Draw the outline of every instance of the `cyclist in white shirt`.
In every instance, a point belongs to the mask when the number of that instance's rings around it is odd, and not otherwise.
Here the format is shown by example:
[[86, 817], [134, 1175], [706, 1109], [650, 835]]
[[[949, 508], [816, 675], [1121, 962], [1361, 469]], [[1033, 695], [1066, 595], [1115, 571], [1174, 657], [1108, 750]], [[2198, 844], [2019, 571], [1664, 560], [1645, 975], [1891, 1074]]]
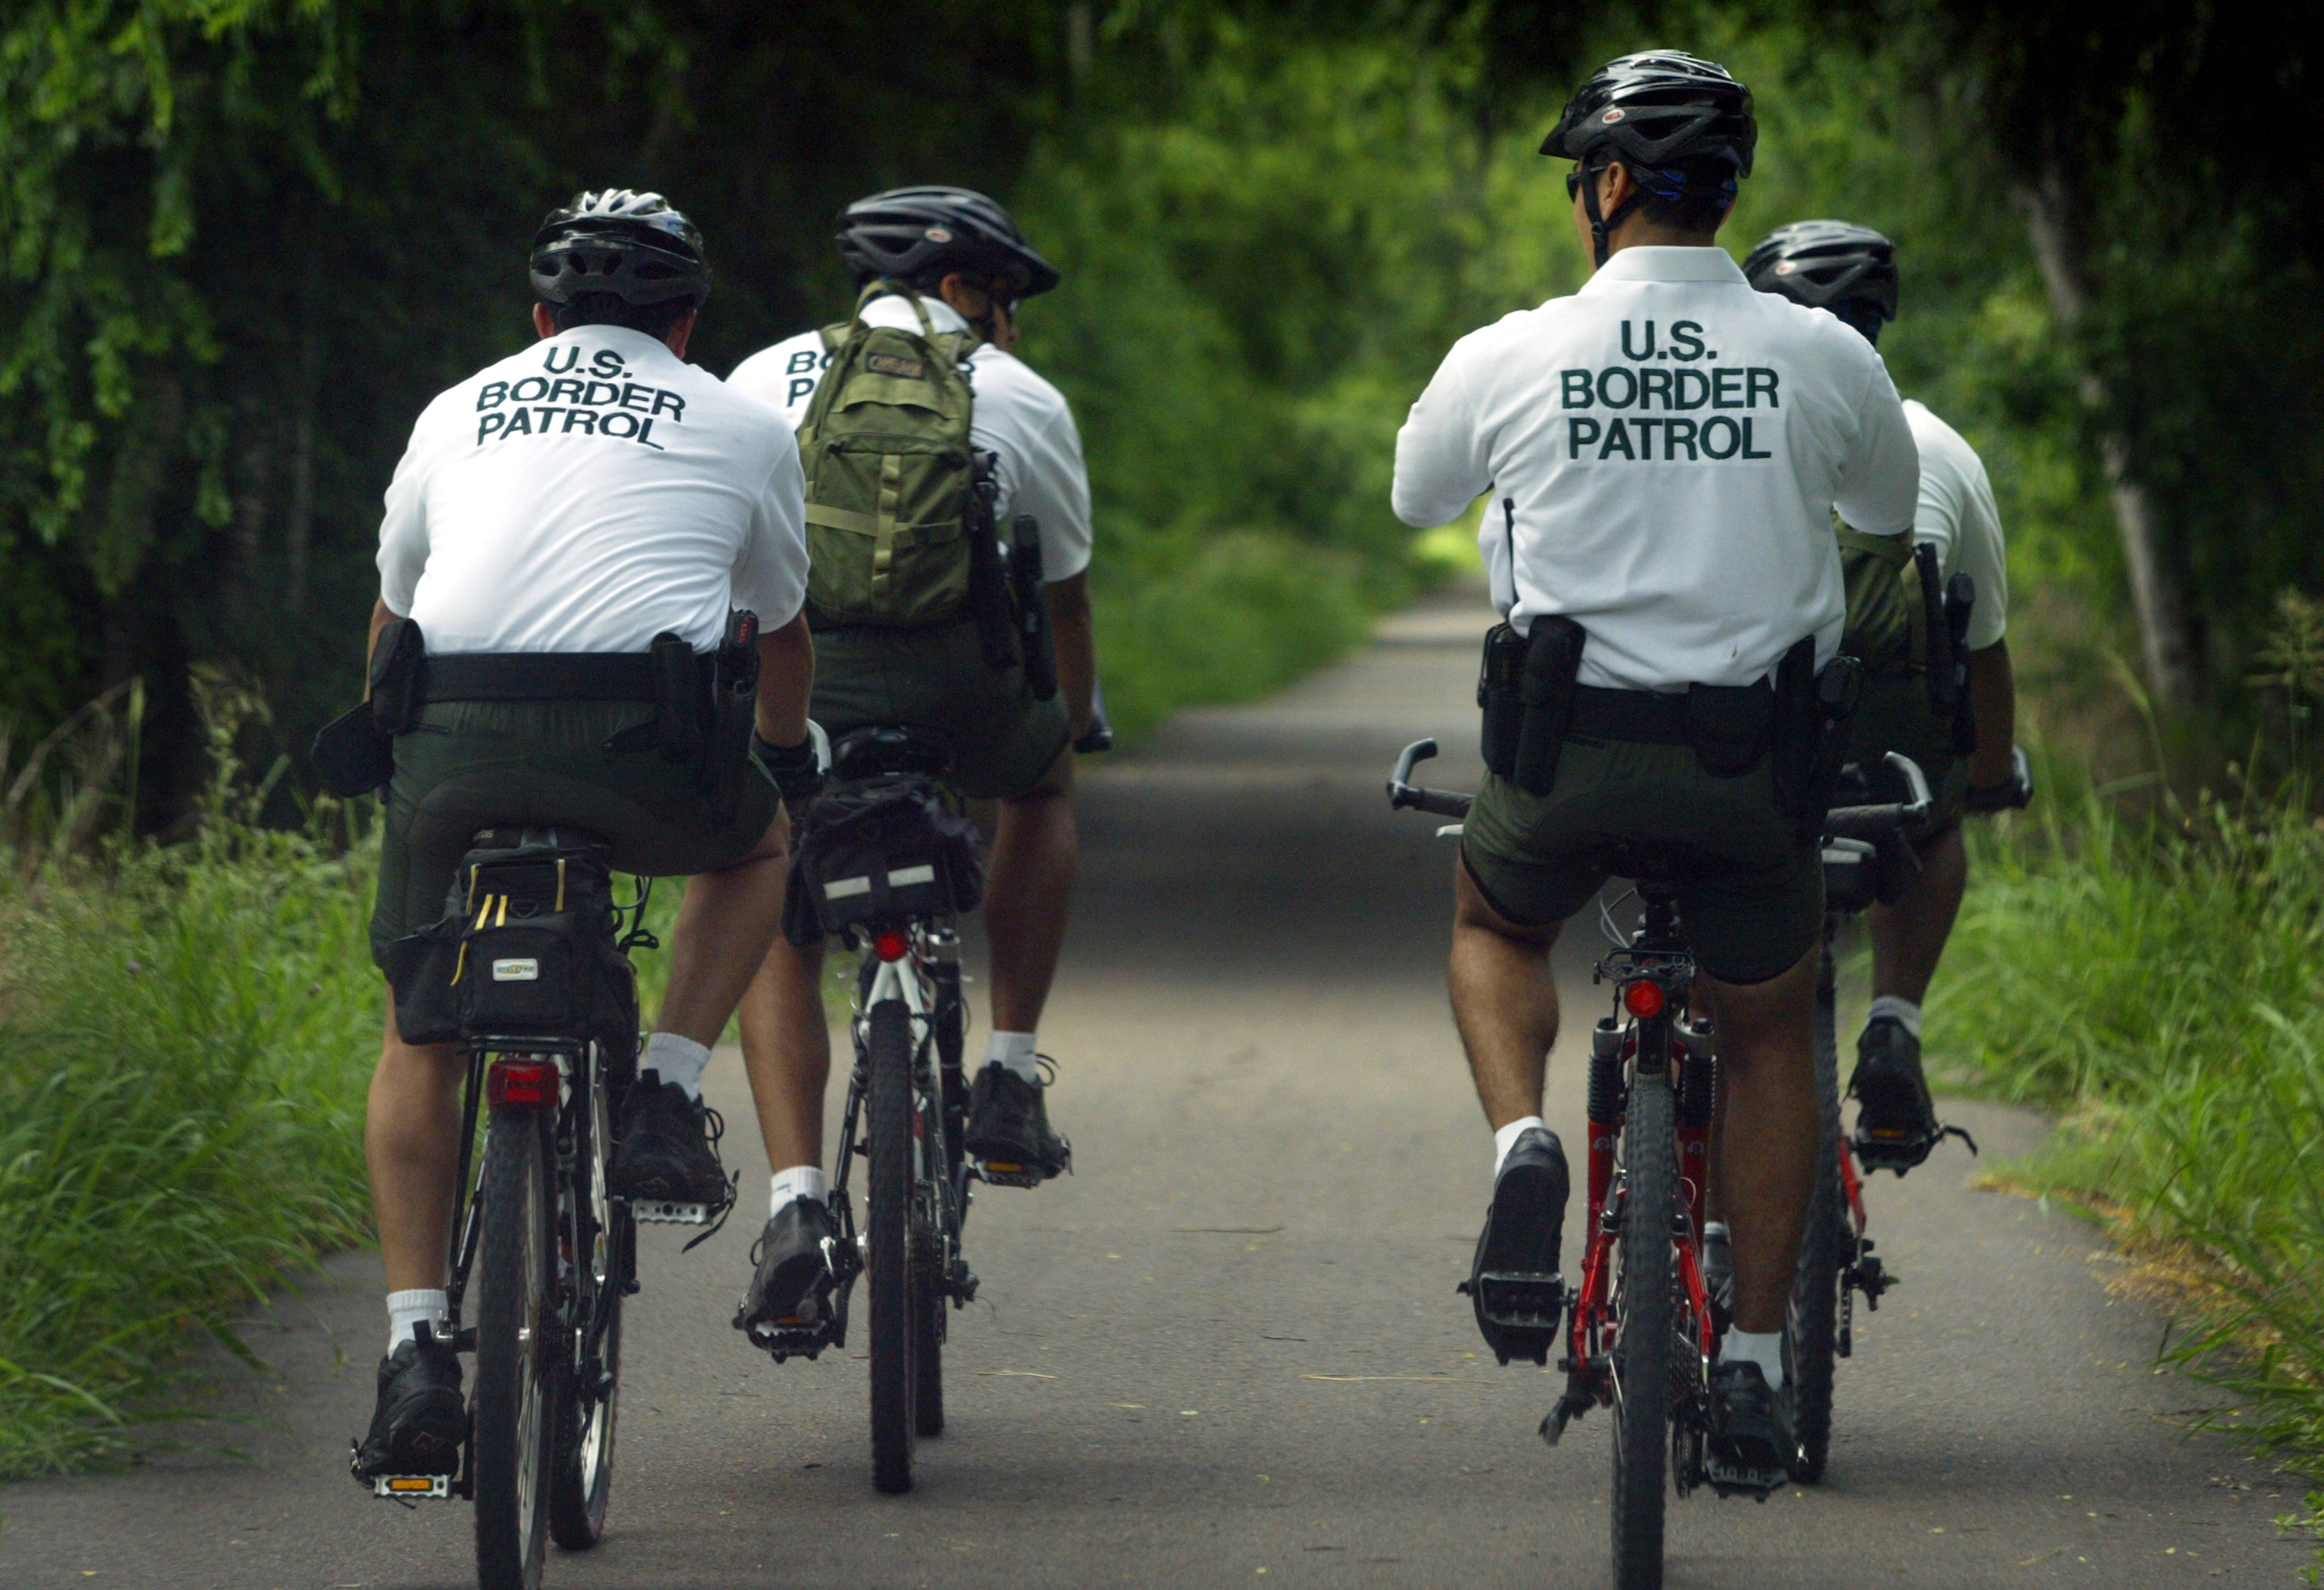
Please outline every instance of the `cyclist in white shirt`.
[[[459, 1360], [443, 1334], [464, 1060], [457, 1042], [407, 1043], [397, 1009], [410, 991], [422, 931], [441, 916], [457, 864], [481, 827], [569, 824], [606, 841], [617, 869], [689, 879], [672, 938], [669, 986], [619, 1118], [611, 1178], [619, 1195], [723, 1205], [730, 1196], [699, 1089], [704, 1062], [776, 936], [788, 856], [782, 794], [810, 791], [817, 777], [805, 716], [814, 654], [801, 611], [807, 569], [798, 447], [779, 413], [683, 361], [711, 277], [696, 228], [654, 193], [582, 193], [540, 228], [531, 257], [537, 342], [442, 393], [421, 414], [387, 493], [371, 636], [377, 713], [343, 719], [392, 734], [392, 772], [374, 763], [343, 785], [386, 783], [379, 889], [371, 927], [372, 951], [396, 993], [369, 1099], [365, 1143], [391, 1318], [375, 1416], [353, 1461], [356, 1476], [455, 1473], [466, 1428]], [[665, 711], [712, 710], [712, 662], [736, 608], [760, 619], [754, 752], [740, 737], [710, 735], [688, 761], [664, 753]], [[664, 684], [684, 667], [691, 683], [665, 709]]]
[[[835, 736], [853, 729], [900, 725], [940, 736], [954, 756], [947, 781], [965, 796], [999, 802], [984, 914], [991, 956], [992, 1030], [975, 1077], [964, 1143], [970, 1155], [1047, 1178], [1066, 1168], [1070, 1146], [1049, 1124], [1035, 1035], [1063, 945], [1077, 863], [1070, 753], [1095, 723], [1093, 657], [1087, 580], [1093, 544], [1089, 488], [1078, 435], [1065, 396], [1013, 353], [1019, 300], [1052, 290], [1060, 279], [996, 201], [967, 189], [929, 186], [887, 190], [848, 206], [836, 243], [859, 293], [858, 321], [941, 337], [971, 332], [969, 445], [992, 460], [998, 523], [1030, 514], [1038, 524], [1046, 604], [1055, 638], [1057, 690], [1048, 700], [1033, 699], [1019, 667], [996, 668], [985, 653], [971, 606], [954, 618], [918, 628], [855, 624], [808, 604], [819, 653], [812, 716]], [[776, 1173], [752, 1285], [733, 1322], [739, 1329], [785, 1316], [825, 1271], [821, 1243], [834, 1234], [820, 1140], [830, 1050], [821, 997], [821, 951], [779, 941], [742, 1005], [742, 1035]], [[796, 427], [804, 420], [844, 330], [804, 332], [748, 358], [729, 376], [731, 385], [779, 405]]]
[[[1904, 1171], [1924, 1160], [1941, 1134], [1922, 1068], [1921, 1006], [1965, 892], [1969, 861], [1960, 826], [1962, 814], [2023, 806], [2030, 796], [2014, 767], [2015, 696], [2006, 632], [2008, 600], [2004, 538], [1988, 476], [1974, 449], [1956, 430], [1915, 400], [1903, 404], [1921, 458], [1920, 488], [1912, 541], [1932, 549], [1937, 592], [1963, 572], [1974, 582], [1974, 603], [1966, 630], [1969, 717], [1976, 743], [1964, 757], [1957, 750], [1964, 735], [1928, 651], [1945, 620], [1926, 600], [1915, 567], [1895, 542], [1873, 544], [1843, 525], [1840, 534], [1849, 589], [1849, 649], [1865, 660], [1868, 679], [1851, 727], [1851, 759], [1868, 764], [1892, 749], [1920, 762], [1939, 800], [1930, 830], [1917, 843], [1921, 870], [1896, 902], [1874, 906], [1868, 922], [1874, 953], [1873, 999], [1849, 1089], [1861, 1103], [1855, 1135], [1865, 1164]], [[1747, 256], [1744, 271], [1756, 288], [1832, 314], [1872, 343], [1898, 310], [1899, 281], [1893, 243], [1878, 232], [1844, 221], [1792, 223], [1767, 235]]]
[[1498, 605], [1536, 668], [1542, 647], [1577, 664], [1546, 677], [1571, 713], [1554, 765], [1491, 765], [1462, 837], [1449, 979], [1454, 1014], [1497, 1145], [1496, 1188], [1474, 1261], [1478, 1271], [1555, 1273], [1569, 1179], [1563, 1148], [1540, 1118], [1544, 1071], [1559, 1018], [1547, 956], [1563, 920], [1595, 897], [1610, 842], [1641, 842], [1692, 853], [1711, 872], [1683, 897], [1684, 919], [1716, 1008], [1727, 1110], [1720, 1160], [1738, 1279], [1735, 1318], [1714, 1373], [1713, 1441], [1730, 1473], [1777, 1475], [1793, 1447], [1780, 1340], [1816, 1151], [1810, 1031], [1822, 874], [1812, 836], [1823, 802], [1809, 768], [1774, 732], [1779, 683], [1794, 703], [1838, 650], [1846, 610], [1831, 511], [1875, 535], [1901, 535], [1912, 527], [1918, 467], [1904, 412], [1877, 352], [1836, 321], [1754, 291], [1714, 237], [1751, 165], [1756, 133], [1748, 92], [1722, 68], [1675, 51], [1654, 51], [1614, 60], [1582, 85], [1542, 149], [1573, 161], [1574, 217], [1600, 267], [1580, 293], [1508, 316], [1455, 345], [1398, 434], [1393, 503], [1412, 526], [1447, 523], [1489, 491], [1481, 536]]

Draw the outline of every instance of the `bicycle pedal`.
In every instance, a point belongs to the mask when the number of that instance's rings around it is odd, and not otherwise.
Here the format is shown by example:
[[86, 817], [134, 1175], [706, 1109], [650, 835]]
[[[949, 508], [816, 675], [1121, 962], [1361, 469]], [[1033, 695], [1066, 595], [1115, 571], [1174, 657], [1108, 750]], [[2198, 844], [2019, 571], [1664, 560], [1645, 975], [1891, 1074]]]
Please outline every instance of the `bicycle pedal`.
[[1584, 1415], [1595, 1405], [1595, 1398], [1584, 1392], [1569, 1388], [1541, 1423], [1538, 1433], [1547, 1445], [1554, 1447], [1558, 1445], [1569, 1423]]
[[980, 1161], [977, 1167], [979, 1179], [989, 1185], [1006, 1188], [1038, 1188], [1050, 1177], [1037, 1166], [1020, 1162]]
[[1477, 1277], [1471, 1294], [1482, 1333], [1503, 1365], [1519, 1357], [1546, 1366], [1549, 1353], [1556, 1345], [1568, 1294], [1563, 1278], [1556, 1273], [1488, 1272]]
[[428, 1500], [449, 1500], [453, 1498], [452, 1475], [376, 1475], [373, 1479], [374, 1497], [403, 1502]]
[[630, 1201], [632, 1217], [641, 1223], [704, 1225], [709, 1225], [722, 1206], [663, 1199], [640, 1199]]

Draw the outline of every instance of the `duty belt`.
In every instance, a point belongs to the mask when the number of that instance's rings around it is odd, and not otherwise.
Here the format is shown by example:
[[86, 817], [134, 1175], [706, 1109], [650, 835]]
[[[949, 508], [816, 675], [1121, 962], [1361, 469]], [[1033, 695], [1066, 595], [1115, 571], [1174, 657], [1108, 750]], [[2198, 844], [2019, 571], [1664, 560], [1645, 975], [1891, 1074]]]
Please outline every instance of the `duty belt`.
[[[428, 702], [474, 701], [589, 700], [657, 703], [662, 699], [661, 664], [652, 652], [616, 653], [461, 653], [428, 655], [420, 665], [420, 698]], [[706, 689], [715, 653], [698, 652], [693, 659]]]
[[1572, 736], [1647, 744], [1690, 745], [1694, 743], [1688, 724], [1688, 695], [1684, 692], [1668, 693], [1577, 686], [1568, 734]]

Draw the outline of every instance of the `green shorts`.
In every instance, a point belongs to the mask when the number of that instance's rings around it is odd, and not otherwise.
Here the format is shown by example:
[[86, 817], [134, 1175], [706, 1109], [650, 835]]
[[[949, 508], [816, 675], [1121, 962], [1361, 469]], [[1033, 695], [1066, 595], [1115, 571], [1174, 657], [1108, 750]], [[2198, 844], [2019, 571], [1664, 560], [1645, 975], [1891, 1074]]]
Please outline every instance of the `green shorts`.
[[1681, 917], [1700, 966], [1720, 981], [1745, 985], [1771, 978], [1796, 963], [1819, 940], [1824, 908], [1820, 852], [1798, 843], [1794, 825], [1776, 809], [1767, 762], [1736, 778], [1717, 778], [1703, 770], [1692, 746], [1571, 737], [1562, 746], [1554, 787], [1546, 796], [1535, 797], [1489, 773], [1464, 827], [1462, 854], [1471, 877], [1501, 915], [1524, 925], [1560, 922], [1589, 903], [1608, 880], [1600, 857], [1614, 841], [1647, 841], [1673, 846], [1693, 856], [1703, 877], [1681, 895]]
[[1935, 800], [1933, 813], [1924, 830], [1924, 837], [1943, 833], [1961, 821], [1968, 782], [1967, 760], [1956, 757], [1950, 750], [1950, 726], [1939, 721], [1932, 711], [1923, 678], [1867, 679], [1850, 722], [1849, 760], [1869, 766], [1889, 751], [1900, 752], [1920, 764]]
[[1071, 729], [1061, 693], [1044, 703], [1030, 699], [1019, 668], [997, 672], [986, 662], [978, 627], [973, 623], [899, 630], [855, 627], [818, 632], [811, 715], [834, 739], [855, 728], [885, 726], [923, 730], [948, 743], [955, 758], [950, 781], [962, 794], [973, 799], [1006, 798], [1022, 793], [1038, 784], [1067, 747]]
[[774, 785], [752, 763], [732, 823], [711, 827], [694, 764], [669, 763], [654, 748], [612, 752], [606, 743], [623, 731], [654, 720], [655, 707], [639, 702], [466, 701], [432, 703], [420, 709], [415, 728], [395, 738], [395, 771], [386, 793], [380, 881], [370, 929], [375, 961], [389, 944], [440, 919], [455, 874], [477, 829], [496, 825], [572, 825], [610, 844], [616, 869], [645, 876], [678, 876], [721, 870], [743, 859], [759, 845], [779, 803]]

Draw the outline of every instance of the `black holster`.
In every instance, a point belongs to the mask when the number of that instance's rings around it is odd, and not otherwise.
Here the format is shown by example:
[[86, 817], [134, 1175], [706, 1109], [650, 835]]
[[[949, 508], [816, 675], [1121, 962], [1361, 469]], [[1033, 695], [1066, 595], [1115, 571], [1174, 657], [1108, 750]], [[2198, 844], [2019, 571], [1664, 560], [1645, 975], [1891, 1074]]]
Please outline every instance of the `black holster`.
[[377, 790], [391, 781], [393, 770], [393, 737], [413, 727], [422, 698], [425, 642], [419, 626], [410, 618], [394, 618], [382, 629], [374, 644], [367, 666], [368, 698], [319, 729], [310, 747], [310, 762], [324, 788], [333, 795], [347, 800]]
[[1774, 738], [1777, 692], [1764, 679], [1744, 688], [1690, 684], [1684, 699], [1688, 736], [1704, 770], [1717, 778], [1735, 778], [1752, 772], [1767, 754]]
[[1494, 625], [1485, 636], [1477, 689], [1477, 704], [1480, 711], [1480, 753], [1488, 771], [1505, 780], [1514, 777], [1523, 720], [1522, 672], [1527, 648], [1526, 639], [1504, 622]]
[[1850, 654], [1838, 655], [1819, 675], [1814, 667], [1815, 640], [1805, 636], [1785, 653], [1775, 672], [1773, 775], [1777, 808], [1793, 819], [1800, 845], [1812, 846], [1819, 837], [1847, 753], [1849, 726], [1861, 685], [1861, 663]]
[[1058, 688], [1054, 635], [1047, 610], [1041, 547], [1037, 522], [1032, 516], [1019, 514], [1012, 522], [1008, 571], [1013, 598], [1014, 624], [1019, 640], [1025, 687], [1031, 699], [1043, 703], [1055, 698]]
[[1968, 634], [1976, 598], [1974, 578], [1965, 572], [1957, 572], [1947, 584], [1942, 615], [1942, 625], [1950, 655], [1950, 691], [1953, 700], [1950, 748], [1956, 756], [1966, 757], [1975, 751], [1978, 738], [1973, 697], [1969, 687]]
[[733, 820], [748, 769], [761, 670], [758, 622], [753, 611], [740, 608], [730, 613], [726, 632], [710, 661], [709, 747], [700, 764], [699, 782], [707, 799], [707, 811], [713, 826], [723, 828]]
[[1536, 796], [1548, 795], [1554, 784], [1560, 751], [1571, 726], [1579, 666], [1587, 633], [1573, 619], [1544, 614], [1531, 620], [1519, 676], [1519, 691], [1522, 711], [1511, 779], [1522, 791]]
[[649, 648], [656, 699], [656, 744], [663, 758], [676, 764], [695, 762], [702, 750], [705, 710], [700, 666], [691, 647], [677, 634], [666, 631], [653, 637]]
[[997, 529], [997, 454], [981, 449], [974, 454], [974, 478], [964, 507], [970, 559], [968, 606], [976, 626], [986, 663], [994, 672], [1005, 671], [1019, 661], [1008, 571], [1001, 552]]

